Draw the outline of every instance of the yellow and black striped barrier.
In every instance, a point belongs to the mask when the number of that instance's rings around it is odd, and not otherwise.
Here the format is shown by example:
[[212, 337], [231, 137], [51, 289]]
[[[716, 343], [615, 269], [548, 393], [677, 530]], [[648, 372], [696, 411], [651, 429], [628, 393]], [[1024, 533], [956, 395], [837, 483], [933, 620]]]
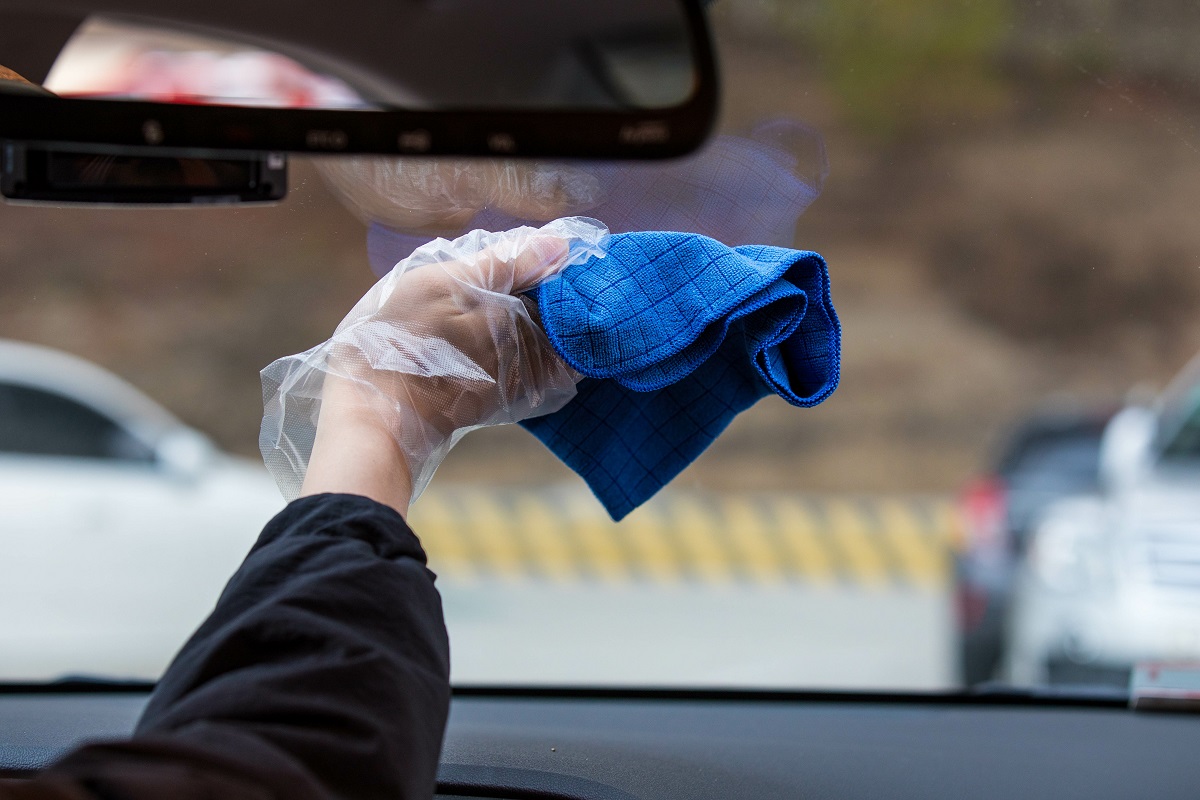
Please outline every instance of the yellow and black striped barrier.
[[586, 491], [573, 488], [520, 489], [443, 486], [427, 492], [412, 508], [411, 521], [427, 549], [431, 568], [448, 579], [506, 578], [560, 581], [715, 582], [850, 584], [879, 588], [898, 585], [941, 586], [949, 580], [949, 559], [958, 525], [952, 504], [943, 498], [902, 496], [853, 497], [776, 494], [715, 494], [669, 490], [615, 524]]

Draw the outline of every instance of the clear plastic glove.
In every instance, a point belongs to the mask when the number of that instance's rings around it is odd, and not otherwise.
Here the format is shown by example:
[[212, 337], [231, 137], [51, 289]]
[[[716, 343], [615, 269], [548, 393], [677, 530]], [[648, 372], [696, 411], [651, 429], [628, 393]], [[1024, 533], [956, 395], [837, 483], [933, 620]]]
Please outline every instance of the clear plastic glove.
[[518, 297], [568, 265], [603, 256], [608, 230], [600, 223], [586, 218], [565, 218], [537, 228], [524, 227], [501, 233], [474, 231], [452, 241], [437, 239], [421, 247], [384, 277], [357, 303], [328, 341], [305, 352], [275, 361], [262, 372], [265, 412], [259, 440], [264, 461], [289, 501], [300, 494], [315, 446], [335, 447], [334, 438], [353, 435], [370, 444], [345, 468], [370, 472], [375, 432], [397, 452], [407, 474], [394, 479], [411, 481], [411, 500], [419, 495], [444, 457], [464, 434], [481, 427], [511, 423], [556, 411], [574, 397], [579, 376], [556, 354], [536, 318], [536, 306], [529, 298]]
[[600, 180], [588, 172], [565, 164], [524, 160], [500, 159], [453, 160], [425, 158], [341, 157], [314, 160], [318, 171], [348, 206], [367, 222], [378, 222], [408, 233], [445, 233], [464, 229], [481, 209], [495, 208], [519, 219], [547, 220], [585, 212], [603, 201]]

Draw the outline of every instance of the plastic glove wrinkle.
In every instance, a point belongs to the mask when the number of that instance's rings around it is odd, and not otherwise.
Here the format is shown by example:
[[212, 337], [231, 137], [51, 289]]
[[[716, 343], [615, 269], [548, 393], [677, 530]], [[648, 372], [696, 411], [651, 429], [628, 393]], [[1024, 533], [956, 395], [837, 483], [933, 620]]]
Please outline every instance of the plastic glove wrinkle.
[[453, 241], [435, 240], [400, 263], [356, 304], [328, 341], [304, 353], [278, 360], [263, 372], [265, 410], [260, 442], [264, 460], [287, 498], [298, 495], [310, 457], [323, 404], [329, 402], [326, 378], [356, 385], [354, 393], [340, 386], [333, 403], [361, 403], [401, 448], [413, 479], [412, 499], [416, 499], [452, 446], [472, 429], [515, 422], [560, 410], [574, 395], [579, 375], [558, 355], [530, 309], [530, 301], [512, 294], [534, 287], [566, 266], [603, 253], [608, 231], [593, 220], [559, 219], [539, 229], [525, 227], [501, 233], [474, 231]]

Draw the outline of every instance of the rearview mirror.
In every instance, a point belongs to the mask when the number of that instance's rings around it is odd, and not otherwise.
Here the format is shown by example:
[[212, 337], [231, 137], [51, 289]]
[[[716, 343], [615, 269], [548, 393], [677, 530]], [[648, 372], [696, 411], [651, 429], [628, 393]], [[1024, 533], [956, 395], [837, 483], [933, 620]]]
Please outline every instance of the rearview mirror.
[[714, 120], [717, 92], [712, 48], [699, 0], [399, 0], [352, 0], [299, 6], [282, 0], [0, 0], [0, 65], [51, 92], [44, 95], [12, 81], [0, 81], [0, 139], [49, 144], [89, 144], [214, 150], [561, 157], [658, 158], [689, 153], [705, 140]]

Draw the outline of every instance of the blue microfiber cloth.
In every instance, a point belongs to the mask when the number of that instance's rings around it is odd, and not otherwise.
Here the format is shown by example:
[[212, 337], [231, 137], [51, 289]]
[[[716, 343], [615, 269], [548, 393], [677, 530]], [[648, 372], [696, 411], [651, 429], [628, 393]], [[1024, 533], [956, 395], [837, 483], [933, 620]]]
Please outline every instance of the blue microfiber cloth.
[[839, 384], [841, 328], [831, 301], [827, 267], [819, 254], [770, 246], [729, 247], [703, 235], [667, 232], [635, 232], [611, 236], [606, 257], [571, 266], [535, 290], [543, 325], [557, 352], [583, 376], [578, 396], [556, 413], [520, 423], [584, 479], [614, 519], [619, 520], [658, 491], [704, 451], [738, 413], [773, 391], [795, 406], [812, 407], [827, 398]]

